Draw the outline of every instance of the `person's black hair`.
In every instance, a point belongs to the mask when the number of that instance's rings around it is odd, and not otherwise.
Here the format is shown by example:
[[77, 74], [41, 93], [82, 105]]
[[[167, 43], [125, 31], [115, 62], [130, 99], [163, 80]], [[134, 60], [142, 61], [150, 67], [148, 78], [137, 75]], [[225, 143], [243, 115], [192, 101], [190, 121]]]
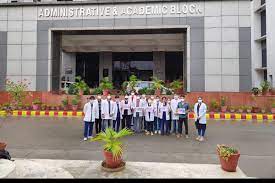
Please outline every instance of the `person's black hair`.
[[120, 98], [117, 94], [115, 97], [116, 98]]
[[90, 99], [91, 100], [95, 100], [95, 97], [94, 96], [90, 96], [89, 100]]

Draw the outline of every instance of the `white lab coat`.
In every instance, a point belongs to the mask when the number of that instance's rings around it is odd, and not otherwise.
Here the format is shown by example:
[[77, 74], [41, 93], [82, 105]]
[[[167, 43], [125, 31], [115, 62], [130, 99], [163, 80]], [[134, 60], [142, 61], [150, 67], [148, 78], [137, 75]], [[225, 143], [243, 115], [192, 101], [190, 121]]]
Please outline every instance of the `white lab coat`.
[[132, 103], [133, 113], [133, 117], [136, 117], [137, 115], [137, 113], [139, 113], [139, 117], [140, 117], [144, 116], [144, 112], [145, 104], [141, 99], [139, 102], [139, 107], [137, 107], [137, 100]]
[[[200, 118], [199, 123], [202, 124], [206, 124], [206, 117], [207, 107], [205, 103], [202, 103], [199, 109], [199, 116]], [[198, 117], [197, 111], [197, 107], [198, 103], [197, 102], [194, 106], [195, 120], [196, 121]]]
[[179, 120], [179, 115], [176, 114], [177, 109], [178, 105], [178, 103], [181, 101], [178, 99], [179, 100], [173, 99], [171, 101], [171, 109], [172, 113], [171, 118], [173, 120]]
[[121, 101], [122, 115], [124, 114], [124, 110], [127, 110], [127, 115], [131, 115], [132, 113], [132, 104], [129, 100], [127, 105], [126, 103], [125, 105], [125, 100], [123, 100]]
[[[95, 100], [94, 102], [96, 110], [96, 113], [95, 118], [98, 119], [99, 119], [99, 107], [98, 100]], [[102, 101], [104, 100], [101, 100], [101, 112], [102, 110]]]
[[101, 110], [102, 115], [102, 119], [113, 119], [114, 111], [114, 102], [112, 101], [110, 101], [110, 114], [109, 111], [109, 105], [108, 100], [102, 100], [102, 112]]
[[93, 122], [95, 121], [96, 109], [95, 102], [93, 102], [93, 108], [91, 108], [91, 102], [88, 102], [84, 105], [83, 110], [84, 114], [84, 118], [83, 120], [87, 122]]
[[165, 107], [163, 104], [164, 103], [160, 103], [159, 113], [159, 117], [161, 120], [163, 116], [163, 112], [166, 112], [166, 120], [170, 120], [170, 117], [169, 113], [171, 109], [169, 104], [167, 103]]
[[113, 120], [116, 120], [118, 111], [119, 109], [120, 115], [120, 119], [124, 118], [122, 116], [122, 111], [121, 102], [119, 102], [119, 107], [117, 107], [117, 103], [115, 101], [114, 103], [114, 111]]
[[[150, 122], [154, 121], [154, 115], [155, 117], [154, 112], [154, 107], [152, 103], [150, 107], [149, 104], [146, 104], [145, 109], [145, 121], [150, 121]], [[149, 113], [151, 113], [150, 115], [149, 117]]]
[[[158, 102], [155, 100], [154, 99], [153, 105], [154, 109], [154, 113], [155, 117], [158, 117], [159, 119], [159, 110], [161, 102], [159, 100]], [[157, 103], [159, 103], [158, 107], [157, 104]]]
[[137, 96], [135, 94], [134, 96], [130, 95], [128, 99], [131, 103], [134, 103], [136, 100]]

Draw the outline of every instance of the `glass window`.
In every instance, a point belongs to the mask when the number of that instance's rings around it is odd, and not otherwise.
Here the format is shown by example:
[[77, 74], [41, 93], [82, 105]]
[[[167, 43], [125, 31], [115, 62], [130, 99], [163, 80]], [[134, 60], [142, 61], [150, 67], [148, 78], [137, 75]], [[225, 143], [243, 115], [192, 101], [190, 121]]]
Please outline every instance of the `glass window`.
[[166, 80], [167, 82], [171, 82], [178, 79], [183, 79], [183, 52], [166, 52], [165, 55], [165, 74]]
[[262, 67], [266, 67], [267, 65], [267, 52], [266, 45], [266, 41], [262, 41], [261, 43], [262, 49]]
[[261, 14], [261, 36], [267, 35], [266, 34], [266, 11], [262, 11]]

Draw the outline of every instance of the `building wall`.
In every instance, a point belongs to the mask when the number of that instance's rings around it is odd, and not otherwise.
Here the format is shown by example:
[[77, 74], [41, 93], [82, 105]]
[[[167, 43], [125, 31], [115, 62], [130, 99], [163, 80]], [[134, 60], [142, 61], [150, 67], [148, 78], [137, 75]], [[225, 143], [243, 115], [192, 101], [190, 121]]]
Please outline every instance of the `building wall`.
[[[190, 37], [187, 38], [187, 45], [190, 46], [190, 56], [186, 56], [190, 61], [190, 72], [189, 79], [190, 91], [247, 91], [251, 89], [251, 75], [248, 68], [251, 64], [250, 47], [250, 38], [246, 35], [250, 35], [250, 0], [245, 0], [235, 1], [186, 1], [180, 3], [195, 4], [202, 10], [200, 14], [152, 15], [140, 16], [136, 15], [132, 16], [118, 16], [114, 17], [106, 16], [93, 17], [88, 19], [87, 17], [74, 19], [66, 18], [39, 18], [39, 9], [43, 6], [34, 6], [0, 7], [0, 31], [7, 32], [7, 77], [16, 81], [25, 78], [32, 81], [31, 90], [50, 90], [51, 70], [50, 66], [52, 61], [51, 52], [51, 34], [48, 29], [55, 28], [65, 29], [78, 28], [98, 28], [102, 27], [111, 29], [121, 27], [144, 27], [151, 26], [170, 27], [182, 25], [190, 26]], [[105, 4], [92, 6], [116, 6], [123, 7], [131, 6], [134, 4]], [[162, 3], [157, 2], [153, 3], [147, 3], [150, 5]], [[147, 4], [143, 3], [137, 6], [143, 6]], [[55, 4], [48, 7], [58, 7]], [[67, 7], [72, 7], [75, 5], [67, 5]], [[83, 7], [92, 5], [81, 5]], [[174, 5], [180, 2], [173, 2]]]

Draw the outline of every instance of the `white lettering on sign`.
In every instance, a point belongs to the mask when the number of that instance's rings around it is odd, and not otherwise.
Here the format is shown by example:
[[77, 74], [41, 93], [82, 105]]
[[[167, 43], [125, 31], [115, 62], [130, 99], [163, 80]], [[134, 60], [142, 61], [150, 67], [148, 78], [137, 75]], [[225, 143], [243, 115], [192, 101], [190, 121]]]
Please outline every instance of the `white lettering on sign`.
[[39, 18], [60, 18], [65, 17], [63, 18], [69, 17], [73, 18], [78, 17], [86, 17], [109, 16], [122, 16], [145, 15], [143, 16], [150, 15], [171, 15], [198, 14], [202, 14], [201, 7], [196, 4], [177, 4], [163, 5], [159, 5], [129, 6], [125, 6], [121, 7], [117, 6], [92, 7], [90, 6], [84, 7], [78, 8], [80, 7], [71, 7], [69, 8], [65, 7], [43, 8], [39, 8], [38, 14]]

